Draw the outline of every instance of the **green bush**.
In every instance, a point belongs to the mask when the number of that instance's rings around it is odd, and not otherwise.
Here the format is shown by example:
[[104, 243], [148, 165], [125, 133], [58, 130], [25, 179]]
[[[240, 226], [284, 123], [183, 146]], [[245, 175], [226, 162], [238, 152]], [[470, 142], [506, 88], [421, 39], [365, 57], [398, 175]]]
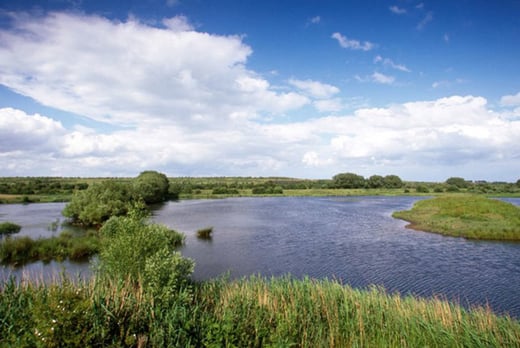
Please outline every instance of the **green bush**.
[[12, 234], [17, 233], [21, 230], [21, 226], [17, 224], [10, 222], [4, 222], [0, 223], [0, 235], [5, 234]]
[[99, 257], [100, 265], [99, 271], [101, 276], [111, 279], [128, 280], [136, 284], [141, 281], [155, 293], [167, 292], [177, 288], [185, 283], [192, 273], [194, 264], [191, 260], [183, 258], [173, 250], [182, 244], [184, 236], [179, 233], [159, 224], [148, 223], [146, 219], [139, 215], [133, 213], [128, 216], [122, 217], [111, 217], [100, 230], [102, 241]]

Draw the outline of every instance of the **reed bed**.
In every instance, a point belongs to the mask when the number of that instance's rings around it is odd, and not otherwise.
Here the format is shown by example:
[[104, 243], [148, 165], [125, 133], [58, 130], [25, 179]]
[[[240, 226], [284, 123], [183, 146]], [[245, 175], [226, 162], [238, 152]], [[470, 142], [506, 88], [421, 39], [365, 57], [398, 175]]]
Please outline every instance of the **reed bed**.
[[191, 285], [178, 291], [169, 298], [155, 297], [135, 282], [98, 279], [70, 281], [64, 278], [51, 285], [40, 282], [8, 282], [2, 286], [0, 294], [0, 346], [39, 346], [52, 347], [63, 346], [162, 347], [265, 347], [520, 347], [520, 322], [507, 316], [497, 316], [488, 308], [465, 309], [455, 304], [438, 299], [424, 299], [387, 293], [377, 286], [364, 290], [355, 289], [330, 280], [296, 279], [286, 277], [269, 279], [253, 277], [231, 282], [221, 279]]

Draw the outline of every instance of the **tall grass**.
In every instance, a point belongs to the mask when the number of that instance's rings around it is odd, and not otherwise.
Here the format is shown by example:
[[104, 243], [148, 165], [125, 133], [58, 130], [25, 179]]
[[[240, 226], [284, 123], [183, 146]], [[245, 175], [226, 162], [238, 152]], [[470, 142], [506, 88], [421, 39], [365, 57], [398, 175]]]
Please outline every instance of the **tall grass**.
[[456, 305], [437, 299], [424, 299], [387, 293], [379, 288], [359, 290], [344, 286], [334, 281], [284, 278], [267, 279], [255, 277], [232, 282], [216, 280], [184, 287], [167, 298], [155, 297], [142, 286], [132, 281], [97, 279], [86, 281], [73, 281], [61, 279], [55, 284], [7, 282], [2, 288], [0, 295], [0, 346], [57, 346], [178, 347], [260, 347], [265, 346], [290, 347], [518, 347], [520, 343], [520, 323], [508, 317], [494, 315], [489, 309], [478, 308], [468, 311]]

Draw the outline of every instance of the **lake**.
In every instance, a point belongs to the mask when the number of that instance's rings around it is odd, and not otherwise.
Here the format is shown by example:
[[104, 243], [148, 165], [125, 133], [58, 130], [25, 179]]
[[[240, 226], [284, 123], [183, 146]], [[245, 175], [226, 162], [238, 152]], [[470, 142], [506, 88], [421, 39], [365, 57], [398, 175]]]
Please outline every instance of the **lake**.
[[[217, 200], [190, 200], [166, 203], [154, 210], [153, 219], [186, 234], [186, 243], [181, 252], [196, 261], [194, 279], [202, 280], [228, 273], [231, 279], [253, 274], [276, 276], [291, 274], [296, 277], [309, 277], [335, 279], [358, 288], [365, 288], [373, 284], [382, 286], [390, 292], [410, 293], [420, 296], [438, 296], [457, 301], [465, 306], [489, 304], [496, 312], [507, 312], [520, 319], [520, 243], [474, 241], [405, 229], [406, 222], [391, 218], [392, 211], [409, 209], [419, 197], [270, 197], [266, 198], [232, 198]], [[0, 205], [0, 220], [9, 220], [23, 225], [22, 234], [27, 226], [34, 234], [39, 227], [42, 234], [50, 233], [47, 227], [58, 218], [64, 205], [60, 204]], [[213, 237], [210, 241], [196, 238], [197, 229], [213, 226]], [[60, 268], [59, 264], [36, 264], [30, 265], [32, 272]], [[88, 272], [88, 266], [81, 267], [76, 264], [66, 264], [74, 272]], [[2, 272], [14, 272], [18, 274], [23, 271], [4, 268]], [[520, 199], [507, 199], [519, 206]]]

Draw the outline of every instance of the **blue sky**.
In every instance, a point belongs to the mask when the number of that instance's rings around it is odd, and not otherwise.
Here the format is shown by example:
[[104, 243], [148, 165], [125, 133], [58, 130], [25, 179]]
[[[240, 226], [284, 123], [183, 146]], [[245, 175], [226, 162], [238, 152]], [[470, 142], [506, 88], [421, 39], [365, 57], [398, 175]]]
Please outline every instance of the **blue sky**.
[[172, 176], [284, 176], [327, 179], [340, 172], [354, 172], [365, 176], [396, 174], [407, 180], [443, 181], [454, 175], [473, 180], [516, 181], [520, 176], [520, 1], [237, 1], [177, 0], [101, 1], [76, 0], [26, 1], [0, 1], [0, 158], [3, 163], [0, 175], [103, 176], [135, 176], [142, 170], [155, 169]]

